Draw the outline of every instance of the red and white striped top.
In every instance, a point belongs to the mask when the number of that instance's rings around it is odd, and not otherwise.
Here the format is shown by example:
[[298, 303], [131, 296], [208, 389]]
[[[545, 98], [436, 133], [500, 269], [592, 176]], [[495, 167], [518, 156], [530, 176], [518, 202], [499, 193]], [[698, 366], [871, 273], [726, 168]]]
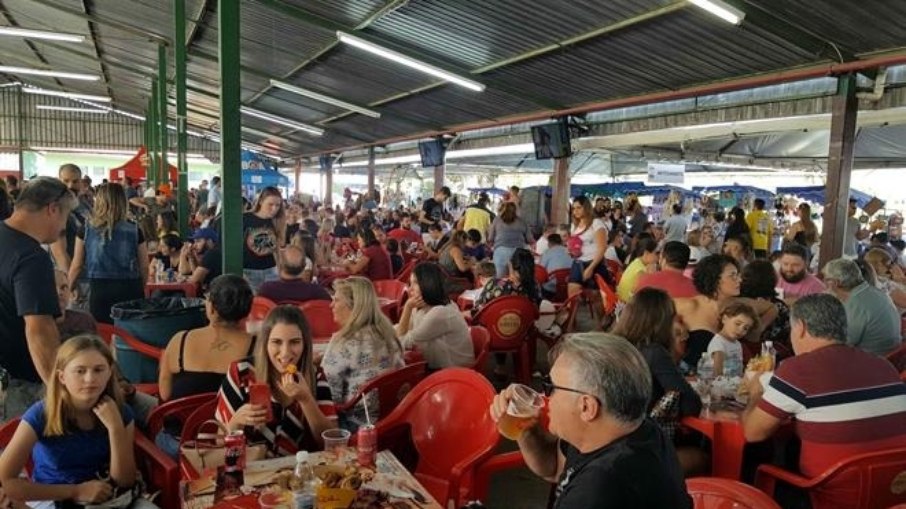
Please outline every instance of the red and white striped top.
[[[259, 428], [246, 427], [244, 431], [249, 444], [264, 443], [268, 445], [269, 456], [290, 456], [301, 450], [313, 451], [319, 448], [316, 441], [309, 428], [300, 404], [296, 402], [284, 408], [272, 395], [271, 403], [274, 420]], [[248, 358], [232, 363], [218, 393], [218, 402], [215, 414], [216, 419], [223, 423], [228, 423], [234, 414], [245, 404], [249, 402], [249, 386], [256, 382], [252, 359]], [[317, 387], [314, 394], [320, 411], [329, 419], [336, 419], [336, 410], [326, 378], [319, 368], [316, 374]]]

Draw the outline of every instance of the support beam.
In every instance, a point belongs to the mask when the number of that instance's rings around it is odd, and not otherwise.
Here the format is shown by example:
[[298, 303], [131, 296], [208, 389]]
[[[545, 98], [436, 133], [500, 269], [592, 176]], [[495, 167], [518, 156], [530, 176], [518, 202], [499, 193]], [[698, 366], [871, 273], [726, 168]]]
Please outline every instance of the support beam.
[[375, 183], [375, 150], [373, 145], [368, 148], [368, 155], [367, 178], [367, 192], [373, 196]]
[[302, 159], [298, 158], [295, 162], [294, 167], [294, 192], [297, 196], [300, 192], [300, 181], [302, 169]]
[[820, 246], [820, 264], [822, 268], [828, 261], [842, 256], [845, 243], [851, 242], [856, 232], [847, 231], [848, 207], [858, 105], [856, 94], [856, 75], [851, 73], [838, 77], [838, 90], [833, 102], [829, 149], [822, 236]]
[[178, 189], [178, 208], [179, 230], [183, 238], [188, 238], [190, 209], [188, 189], [188, 181], [187, 152], [188, 144], [187, 121], [186, 72], [186, 55], [187, 51], [186, 40], [185, 0], [174, 0], [174, 18], [175, 22], [174, 45], [174, 52], [176, 108]]
[[323, 180], [322, 199], [322, 203], [330, 207], [336, 204], [332, 204], [333, 176], [333, 172], [332, 168], [328, 168], [330, 169], [322, 170], [324, 176]]
[[158, 168], [158, 183], [169, 183], [169, 178], [167, 154], [169, 149], [168, 132], [168, 116], [167, 99], [168, 93], [167, 48], [163, 45], [158, 45], [158, 84], [159, 88], [157, 97], [158, 101], [159, 115], [158, 119], [160, 132], [159, 136], [160, 142], [160, 164]]
[[551, 214], [549, 220], [550, 224], [569, 224], [569, 218], [570, 178], [569, 173], [570, 157], [555, 159], [553, 165], [553, 172]]
[[17, 101], [17, 112], [18, 158], [19, 173], [18, 171], [19, 186], [23, 185], [25, 181], [24, 168], [24, 149], [26, 145], [25, 138], [24, 96], [22, 89], [18, 86]]
[[159, 111], [158, 104], [158, 96], [159, 92], [158, 79], [152, 77], [151, 91], [147, 119], [149, 123], [150, 144], [148, 148], [149, 157], [146, 172], [146, 182], [152, 188], [157, 188], [157, 177], [159, 166], [158, 148], [160, 130], [158, 124]]
[[445, 175], [445, 165], [434, 166], [434, 195], [436, 195], [444, 185]]
[[218, 41], [220, 88], [222, 193], [223, 211], [221, 222], [221, 240], [223, 260], [223, 273], [242, 275], [244, 249], [243, 244], [241, 180], [241, 118], [239, 110], [240, 104], [240, 0], [218, 0]]

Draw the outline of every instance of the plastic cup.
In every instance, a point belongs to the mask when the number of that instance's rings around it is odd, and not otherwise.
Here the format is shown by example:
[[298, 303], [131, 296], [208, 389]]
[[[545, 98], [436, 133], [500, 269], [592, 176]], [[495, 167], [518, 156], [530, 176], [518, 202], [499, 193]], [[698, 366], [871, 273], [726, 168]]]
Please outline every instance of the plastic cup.
[[321, 435], [324, 443], [324, 451], [338, 458], [343, 451], [347, 448], [351, 435], [350, 431], [337, 428], [339, 429], [331, 429], [323, 431]]
[[544, 404], [543, 396], [528, 386], [517, 384], [512, 387], [511, 396], [506, 413], [500, 418], [497, 424], [499, 432], [505, 437], [511, 440], [517, 440], [524, 430], [531, 426], [537, 419]]

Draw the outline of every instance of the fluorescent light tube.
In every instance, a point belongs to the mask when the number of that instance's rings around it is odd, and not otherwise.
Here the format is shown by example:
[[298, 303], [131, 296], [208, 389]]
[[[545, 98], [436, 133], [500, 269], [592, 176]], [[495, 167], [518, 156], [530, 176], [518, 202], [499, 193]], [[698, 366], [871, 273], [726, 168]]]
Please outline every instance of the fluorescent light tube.
[[[502, 155], [509, 155], [530, 154], [534, 152], [534, 145], [531, 143], [519, 144], [471, 149], [455, 150], [445, 152], [445, 160], [465, 159], [475, 157]], [[410, 155], [376, 159], [374, 165], [385, 165], [415, 163], [420, 161], [420, 155]], [[368, 164], [367, 160], [359, 160], [342, 164], [341, 166], [346, 168], [359, 167], [364, 167]]]
[[0, 28], [0, 35], [21, 37], [25, 38], [54, 40], [80, 43], [85, 41], [85, 36], [77, 34], [72, 34], [57, 32], [30, 29], [14, 27], [4, 26]]
[[720, 0], [689, 0], [689, 2], [710, 13], [732, 24], [737, 25], [741, 23], [745, 16], [745, 13], [734, 7]]
[[476, 81], [462, 77], [426, 63], [422, 62], [401, 54], [395, 51], [384, 48], [360, 38], [341, 31], [337, 31], [337, 36], [340, 41], [409, 67], [478, 92], [484, 91], [485, 85]]
[[24, 87], [22, 90], [26, 93], [30, 94], [52, 96], [73, 99], [77, 99], [100, 102], [110, 102], [113, 100], [109, 97], [96, 95], [73, 93], [58, 91], [48, 90], [37, 88]]
[[69, 107], [49, 105], [36, 105], [36, 109], [41, 110], [59, 111], [66, 112], [89, 113], [94, 113], [105, 114], [110, 113], [111, 110], [107, 109], [85, 108], [79, 107]]
[[253, 109], [248, 107], [242, 106], [239, 111], [243, 114], [272, 122], [281, 125], [306, 132], [320, 137], [324, 132], [324, 130], [320, 128], [299, 122], [287, 119], [261, 111]]
[[40, 69], [12, 66], [0, 66], [0, 72], [12, 74], [18, 74], [33, 75], [68, 79], [92, 81], [98, 81], [100, 76], [91, 74], [59, 71]]
[[270, 79], [270, 85], [296, 94], [339, 107], [374, 118], [380, 118], [381, 114], [379, 112], [350, 103], [345, 101], [286, 83], [275, 79]]

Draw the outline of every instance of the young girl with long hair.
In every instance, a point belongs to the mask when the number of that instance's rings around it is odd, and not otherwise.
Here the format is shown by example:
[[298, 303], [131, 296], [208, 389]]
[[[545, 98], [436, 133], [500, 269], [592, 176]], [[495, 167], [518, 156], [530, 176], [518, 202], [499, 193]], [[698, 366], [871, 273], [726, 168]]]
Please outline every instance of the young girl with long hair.
[[[296, 306], [282, 305], [273, 309], [266, 318], [255, 344], [254, 356], [232, 363], [220, 388], [215, 418], [232, 430], [244, 429], [250, 443], [265, 441], [268, 446], [268, 454], [272, 456], [290, 456], [301, 450], [315, 450], [323, 447], [321, 433], [326, 430], [336, 428], [336, 412], [329, 387], [322, 371], [314, 366], [311, 334], [307, 320]], [[250, 402], [250, 386], [255, 383], [266, 383], [270, 390], [272, 419], [267, 420], [268, 408]]]
[[69, 273], [70, 288], [74, 288], [81, 274], [88, 280], [90, 289], [89, 298], [89, 309], [97, 322], [113, 323], [110, 313], [113, 305], [120, 302], [144, 298], [144, 283], [148, 278], [149, 263], [145, 238], [137, 225], [127, 219], [128, 207], [123, 187], [115, 182], [98, 186], [91, 217], [83, 229], [77, 233], [73, 258]]
[[279, 190], [274, 187], [265, 187], [259, 194], [251, 211], [243, 215], [244, 248], [243, 257], [243, 270], [244, 276], [249, 282], [253, 291], [257, 292], [259, 286], [264, 282], [278, 279], [278, 265], [279, 249], [285, 240], [285, 225], [283, 199]]
[[[13, 437], [0, 458], [0, 481], [8, 497], [16, 502], [30, 502], [31, 507], [63, 507], [103, 503], [125, 491], [130, 491], [136, 483], [137, 472], [133, 451], [135, 426], [132, 412], [126, 404], [114, 373], [114, 361], [110, 350], [104, 342], [95, 336], [83, 335], [71, 338], [61, 345], [57, 352], [53, 376], [49, 379], [46, 397], [26, 411]], [[30, 456], [33, 462], [31, 479], [21, 478], [20, 474]], [[154, 507], [150, 503], [137, 500], [131, 506]]]

